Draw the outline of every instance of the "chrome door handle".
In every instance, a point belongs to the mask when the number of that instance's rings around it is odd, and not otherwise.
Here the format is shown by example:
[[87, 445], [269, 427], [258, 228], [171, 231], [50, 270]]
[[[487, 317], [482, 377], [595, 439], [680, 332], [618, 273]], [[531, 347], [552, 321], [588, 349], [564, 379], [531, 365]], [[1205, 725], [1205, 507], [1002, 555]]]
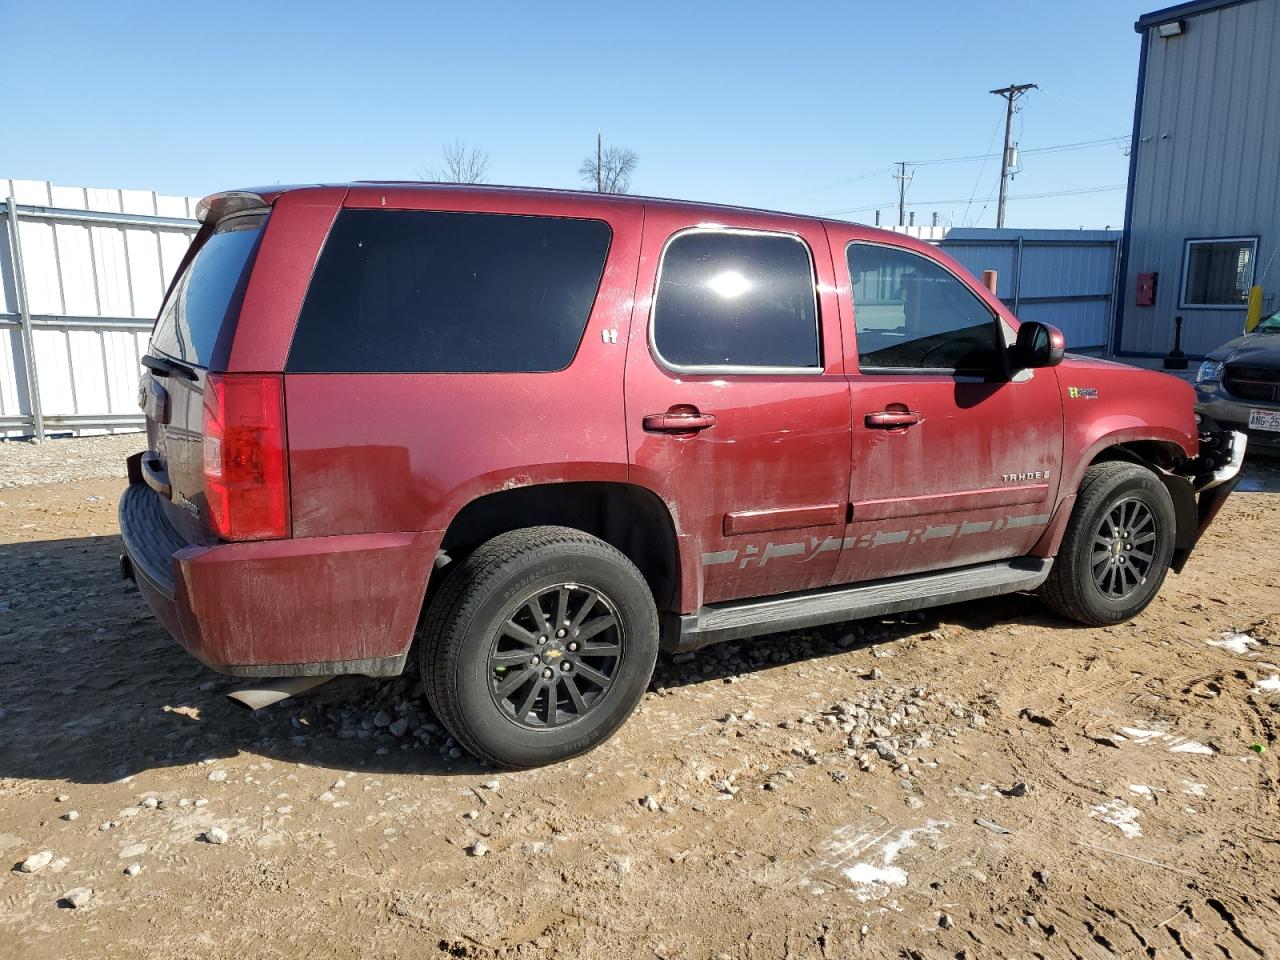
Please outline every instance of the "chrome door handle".
[[715, 426], [717, 418], [712, 414], [670, 412], [662, 414], [650, 414], [643, 417], [643, 429], [647, 432], [669, 434], [694, 433]]
[[920, 423], [923, 419], [918, 413], [909, 411], [893, 411], [885, 410], [866, 414], [864, 422], [867, 427], [881, 429], [903, 429]]

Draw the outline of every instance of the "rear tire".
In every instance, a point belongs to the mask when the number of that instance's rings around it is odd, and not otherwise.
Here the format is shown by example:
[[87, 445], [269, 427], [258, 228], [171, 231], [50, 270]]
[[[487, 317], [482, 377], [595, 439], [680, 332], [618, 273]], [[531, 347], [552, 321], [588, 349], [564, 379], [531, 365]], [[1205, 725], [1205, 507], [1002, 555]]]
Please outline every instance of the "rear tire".
[[611, 736], [633, 711], [651, 678], [658, 649], [658, 622], [653, 598], [642, 575], [626, 556], [601, 540], [571, 528], [544, 526], [506, 532], [480, 546], [450, 573], [431, 604], [420, 652], [420, 666], [426, 692], [440, 720], [463, 748], [504, 768], [520, 769], [556, 762], [588, 751]]
[[1173, 553], [1176, 521], [1172, 500], [1166, 487], [1152, 471], [1128, 462], [1104, 462], [1090, 467], [1083, 478], [1068, 526], [1047, 582], [1039, 589], [1042, 600], [1057, 614], [1090, 626], [1114, 625], [1137, 616], [1151, 602], [1163, 583]]

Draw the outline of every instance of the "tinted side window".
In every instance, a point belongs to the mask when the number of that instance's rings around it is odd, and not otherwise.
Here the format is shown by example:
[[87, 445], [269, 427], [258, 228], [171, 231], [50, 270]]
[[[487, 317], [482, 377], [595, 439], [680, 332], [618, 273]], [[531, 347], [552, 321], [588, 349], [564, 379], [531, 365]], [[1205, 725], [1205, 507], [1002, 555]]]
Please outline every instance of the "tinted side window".
[[599, 285], [612, 233], [602, 221], [531, 216], [415, 211], [346, 210], [339, 214], [319, 259], [299, 320], [287, 366], [289, 372], [544, 372], [562, 369], [570, 363], [582, 337]]
[[674, 366], [702, 366], [819, 367], [820, 361], [814, 275], [809, 249], [799, 238], [772, 234], [703, 230], [680, 234], [669, 242], [662, 261], [653, 315], [654, 343], [663, 360]]
[[170, 356], [200, 366], [209, 366], [229, 341], [252, 263], [266, 220], [266, 214], [230, 218], [219, 223], [192, 260], [162, 309], [152, 336], [153, 347]]
[[992, 311], [952, 274], [924, 256], [901, 249], [864, 243], [851, 243], [846, 249], [851, 278], [860, 368], [863, 373], [875, 373], [879, 369], [934, 369], [985, 374], [1004, 369], [998, 327]]

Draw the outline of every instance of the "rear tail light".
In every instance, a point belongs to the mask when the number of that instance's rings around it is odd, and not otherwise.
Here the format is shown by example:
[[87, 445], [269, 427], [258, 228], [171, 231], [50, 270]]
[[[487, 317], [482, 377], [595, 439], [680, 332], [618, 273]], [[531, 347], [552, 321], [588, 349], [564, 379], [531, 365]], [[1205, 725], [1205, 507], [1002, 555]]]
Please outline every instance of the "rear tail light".
[[280, 375], [209, 374], [205, 388], [203, 419], [203, 461], [204, 485], [213, 530], [225, 540], [256, 540], [288, 537], [291, 533], [283, 379]]

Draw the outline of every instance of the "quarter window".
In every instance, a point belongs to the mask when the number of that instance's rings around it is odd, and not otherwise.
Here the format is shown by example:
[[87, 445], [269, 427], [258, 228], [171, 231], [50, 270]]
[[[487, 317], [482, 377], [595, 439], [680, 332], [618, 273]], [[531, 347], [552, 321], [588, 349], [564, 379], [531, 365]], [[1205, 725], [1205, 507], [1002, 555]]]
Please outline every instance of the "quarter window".
[[873, 374], [911, 370], [938, 370], [987, 375], [1002, 369], [1001, 341], [995, 315], [963, 282], [928, 258], [904, 249], [856, 242], [847, 247], [861, 373]]
[[345, 210], [339, 214], [318, 262], [299, 320], [287, 367], [289, 372], [544, 372], [562, 369], [570, 363], [584, 332], [601, 277], [611, 236], [609, 226], [602, 221], [529, 216], [419, 211]]
[[1253, 281], [1257, 239], [1253, 238], [1227, 238], [1219, 239], [1190, 240], [1186, 242], [1180, 307], [1212, 307], [1241, 308], [1247, 306], [1249, 291]]
[[266, 214], [230, 217], [220, 221], [192, 260], [163, 307], [152, 335], [152, 346], [164, 354], [206, 368], [221, 362], [229, 343], [252, 265], [266, 222]]
[[821, 366], [813, 266], [808, 246], [795, 236], [731, 230], [697, 230], [677, 235], [668, 244], [663, 257], [653, 313], [654, 344], [663, 361], [676, 368], [816, 368]]

